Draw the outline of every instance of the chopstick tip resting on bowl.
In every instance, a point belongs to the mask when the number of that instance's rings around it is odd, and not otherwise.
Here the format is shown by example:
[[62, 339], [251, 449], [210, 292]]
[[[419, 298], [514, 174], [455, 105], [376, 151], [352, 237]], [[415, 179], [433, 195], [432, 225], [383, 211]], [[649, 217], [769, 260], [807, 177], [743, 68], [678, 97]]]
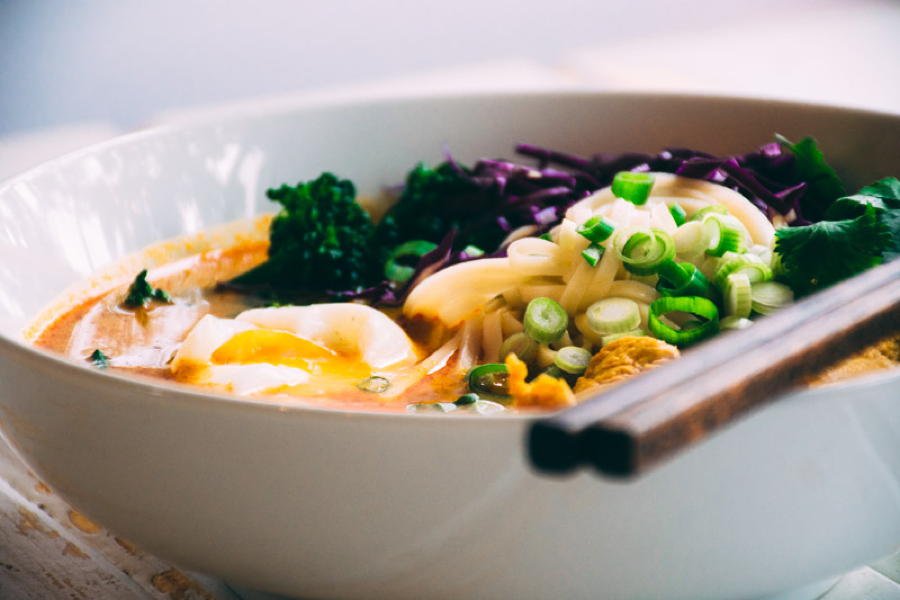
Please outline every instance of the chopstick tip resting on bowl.
[[535, 422], [528, 432], [528, 454], [533, 467], [539, 472], [559, 474], [572, 472], [586, 463], [607, 476], [633, 478], [752, 410], [779, 398], [822, 370], [876, 342], [900, 331], [900, 259], [867, 271], [759, 321], [753, 328], [733, 332], [708, 342], [686, 353], [682, 358], [551, 417]]

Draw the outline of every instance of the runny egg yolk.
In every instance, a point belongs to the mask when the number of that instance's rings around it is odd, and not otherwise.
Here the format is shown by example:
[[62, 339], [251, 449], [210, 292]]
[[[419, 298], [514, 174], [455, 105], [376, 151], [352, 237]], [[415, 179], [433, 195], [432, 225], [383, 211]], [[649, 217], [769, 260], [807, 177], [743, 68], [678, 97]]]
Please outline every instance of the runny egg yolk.
[[372, 368], [357, 356], [344, 356], [316, 343], [287, 332], [264, 329], [253, 329], [237, 333], [213, 352], [211, 362], [218, 365], [235, 364], [260, 364], [283, 365], [303, 369], [313, 375], [322, 376], [328, 379], [358, 381], [371, 375]]

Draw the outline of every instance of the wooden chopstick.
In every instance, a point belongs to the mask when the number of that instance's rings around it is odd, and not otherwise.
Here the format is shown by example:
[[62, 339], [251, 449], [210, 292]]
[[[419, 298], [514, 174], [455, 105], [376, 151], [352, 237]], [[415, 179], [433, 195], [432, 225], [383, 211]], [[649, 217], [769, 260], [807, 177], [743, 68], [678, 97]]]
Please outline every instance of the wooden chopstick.
[[682, 357], [567, 410], [533, 424], [528, 435], [529, 457], [539, 471], [564, 474], [585, 463], [608, 475], [627, 477], [637, 475], [755, 408], [777, 399], [781, 394], [804, 383], [807, 378], [874, 343], [900, 331], [900, 259], [868, 271], [758, 321], [750, 328], [725, 334], [686, 352]]

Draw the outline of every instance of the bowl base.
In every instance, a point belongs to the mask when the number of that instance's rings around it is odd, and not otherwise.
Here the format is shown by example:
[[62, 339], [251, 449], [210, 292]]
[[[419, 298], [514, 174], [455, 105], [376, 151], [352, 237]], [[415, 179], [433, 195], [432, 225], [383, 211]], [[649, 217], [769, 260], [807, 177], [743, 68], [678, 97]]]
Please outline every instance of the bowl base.
[[[841, 577], [832, 577], [796, 588], [756, 599], [759, 600], [816, 600], [821, 598], [832, 588], [836, 585]], [[292, 600], [290, 597], [253, 590], [239, 586], [226, 583], [227, 587], [233, 591], [242, 600]], [[300, 600], [296, 596], [293, 600]]]

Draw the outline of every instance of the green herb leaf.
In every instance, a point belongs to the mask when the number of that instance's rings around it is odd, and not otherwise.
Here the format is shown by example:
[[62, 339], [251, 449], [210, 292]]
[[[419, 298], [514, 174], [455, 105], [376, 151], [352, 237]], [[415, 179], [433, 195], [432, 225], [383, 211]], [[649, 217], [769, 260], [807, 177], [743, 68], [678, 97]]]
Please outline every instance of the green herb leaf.
[[854, 218], [864, 213], [867, 205], [873, 207], [880, 223], [884, 225], [890, 236], [890, 240], [884, 250], [882, 256], [887, 261], [900, 257], [900, 179], [893, 177], [883, 179], [863, 188], [856, 194], [838, 199], [828, 210], [826, 217], [831, 220]]
[[844, 185], [832, 167], [825, 161], [824, 156], [814, 139], [810, 137], [805, 138], [795, 144], [780, 134], [775, 134], [776, 139], [789, 150], [795, 157], [794, 171], [797, 178], [807, 182], [808, 186], [806, 194], [801, 201], [801, 208], [805, 217], [813, 221], [822, 219], [827, 209], [834, 200], [845, 194]]
[[99, 349], [95, 349], [88, 358], [88, 361], [98, 368], [104, 369], [109, 367], [109, 357]]
[[157, 300], [166, 303], [172, 303], [172, 298], [168, 293], [159, 288], [154, 288], [147, 282], [146, 278], [148, 273], [147, 269], [143, 269], [135, 278], [129, 287], [127, 294], [122, 303], [124, 307], [135, 309], [143, 307], [152, 300]]
[[882, 254], [890, 242], [890, 235], [885, 224], [880, 221], [874, 207], [868, 204], [857, 218], [832, 221], [822, 221], [808, 226], [781, 228], [776, 231], [776, 252], [780, 254], [783, 273], [780, 278], [799, 295], [809, 294], [857, 274], [882, 262]]

